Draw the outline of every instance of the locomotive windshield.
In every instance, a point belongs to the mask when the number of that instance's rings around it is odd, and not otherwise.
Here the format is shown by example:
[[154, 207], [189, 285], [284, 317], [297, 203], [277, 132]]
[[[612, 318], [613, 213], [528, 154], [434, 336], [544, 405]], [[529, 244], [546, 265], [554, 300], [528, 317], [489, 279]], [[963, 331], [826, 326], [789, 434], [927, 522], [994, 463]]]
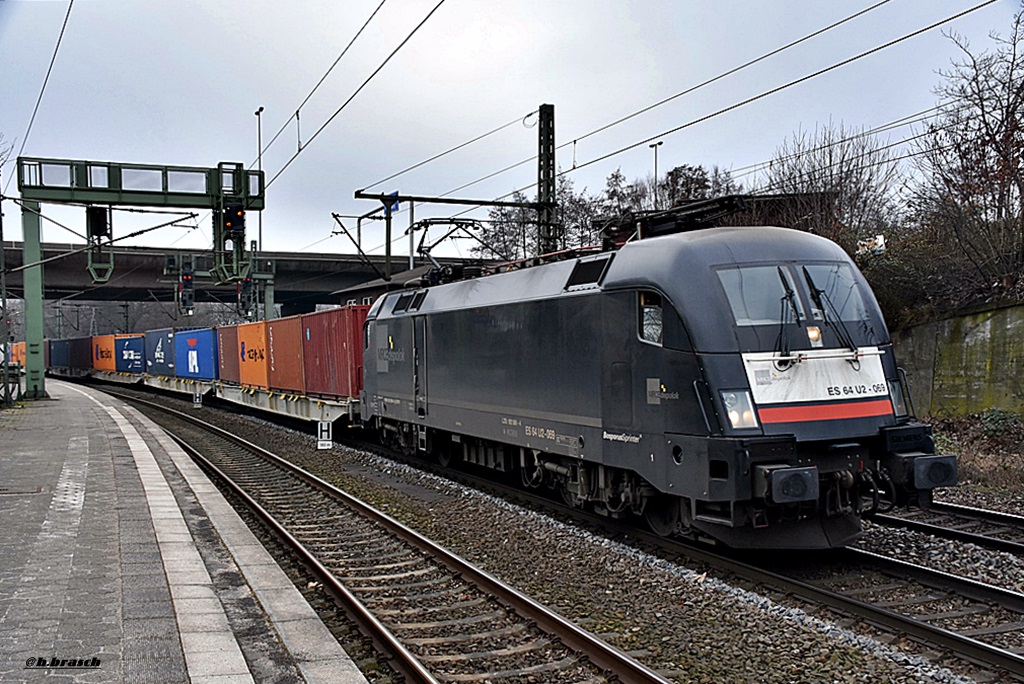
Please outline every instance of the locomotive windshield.
[[[822, 298], [813, 296], [807, 279], [802, 272], [804, 268], [815, 287], [820, 289], [834, 307], [841, 321], [862, 322], [869, 316], [851, 267], [843, 262], [799, 265], [793, 264], [750, 265], [718, 269], [717, 274], [730, 306], [735, 324], [740, 327], [771, 325], [778, 325], [795, 313], [797, 320], [825, 320], [830, 314], [822, 311], [818, 303]], [[787, 298], [787, 289], [798, 294], [796, 298]], [[795, 304], [796, 312], [787, 311]], [[790, 287], [784, 287], [783, 277]]]
[[[811, 278], [811, 282], [825, 294], [835, 308], [841, 321], [863, 321], [867, 316], [864, 303], [851, 269], [848, 264], [833, 263], [831, 264], [809, 264], [804, 267]], [[823, 312], [815, 306], [812, 310], [812, 316], [817, 320], [822, 320]]]

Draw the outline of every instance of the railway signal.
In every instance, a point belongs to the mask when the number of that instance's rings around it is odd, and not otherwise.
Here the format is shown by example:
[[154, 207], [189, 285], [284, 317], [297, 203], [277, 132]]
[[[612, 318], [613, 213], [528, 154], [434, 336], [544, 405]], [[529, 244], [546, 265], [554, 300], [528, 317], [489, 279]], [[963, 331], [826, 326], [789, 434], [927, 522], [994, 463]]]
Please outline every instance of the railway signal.
[[91, 205], [86, 207], [86, 220], [87, 238], [90, 248], [87, 252], [87, 269], [96, 283], [108, 282], [113, 269], [113, 255], [110, 249], [112, 241], [110, 211], [108, 206]]
[[241, 315], [250, 321], [255, 319], [257, 306], [256, 295], [253, 279], [247, 276], [238, 282], [238, 310]]
[[189, 316], [193, 315], [195, 306], [194, 277], [191, 264], [187, 264], [183, 266], [179, 275], [178, 298], [178, 303], [179, 311], [182, 315]]
[[225, 206], [224, 211], [224, 226], [226, 233], [234, 239], [234, 236], [244, 236], [245, 230], [245, 210], [243, 205], [239, 203], [232, 203]]

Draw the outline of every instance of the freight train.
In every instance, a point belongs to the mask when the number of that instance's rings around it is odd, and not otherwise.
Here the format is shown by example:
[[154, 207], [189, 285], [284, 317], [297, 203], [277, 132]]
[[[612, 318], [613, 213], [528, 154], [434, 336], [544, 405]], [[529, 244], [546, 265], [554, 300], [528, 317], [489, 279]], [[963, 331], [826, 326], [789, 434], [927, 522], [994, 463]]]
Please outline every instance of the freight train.
[[[275, 394], [306, 402], [344, 402], [350, 419], [376, 431], [385, 443], [410, 452], [435, 455], [444, 465], [460, 461], [518, 476], [524, 486], [553, 488], [567, 503], [616, 517], [641, 516], [658, 534], [698, 537], [740, 548], [827, 548], [847, 545], [860, 535], [862, 517], [883, 506], [929, 505], [933, 489], [957, 483], [956, 457], [936, 453], [930, 427], [914, 419], [886, 325], [870, 288], [849, 256], [830, 240], [787, 228], [705, 228], [659, 236], [523, 268], [513, 264], [483, 277], [431, 279], [382, 296], [370, 307], [353, 307], [277, 321], [216, 329], [221, 371], [204, 374], [220, 396], [238, 384], [242, 400]], [[292, 327], [275, 353], [304, 356], [297, 381], [276, 379], [267, 331]], [[199, 369], [178, 351], [200, 332], [163, 333], [174, 344], [178, 375]], [[345, 325], [316, 328], [307, 317], [346, 317]], [[149, 332], [143, 350], [149, 376], [155, 369]], [[240, 374], [222, 363], [227, 358], [251, 369]], [[50, 346], [51, 365], [63, 356]], [[199, 351], [214, 345], [196, 342]]]

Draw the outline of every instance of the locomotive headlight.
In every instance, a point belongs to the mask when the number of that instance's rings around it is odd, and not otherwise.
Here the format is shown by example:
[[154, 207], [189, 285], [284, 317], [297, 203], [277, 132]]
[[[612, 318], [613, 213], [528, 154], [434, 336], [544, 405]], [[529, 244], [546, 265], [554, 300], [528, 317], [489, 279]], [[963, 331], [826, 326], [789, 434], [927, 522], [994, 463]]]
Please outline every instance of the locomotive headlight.
[[901, 383], [897, 380], [890, 380], [888, 383], [890, 397], [896, 416], [901, 417], [908, 415], [907, 406]]
[[808, 339], [812, 347], [822, 347], [823, 344], [821, 331], [818, 326], [808, 326], [806, 329]]
[[721, 398], [724, 405], [732, 428], [757, 428], [758, 424], [749, 391], [745, 390], [725, 390], [720, 393]]

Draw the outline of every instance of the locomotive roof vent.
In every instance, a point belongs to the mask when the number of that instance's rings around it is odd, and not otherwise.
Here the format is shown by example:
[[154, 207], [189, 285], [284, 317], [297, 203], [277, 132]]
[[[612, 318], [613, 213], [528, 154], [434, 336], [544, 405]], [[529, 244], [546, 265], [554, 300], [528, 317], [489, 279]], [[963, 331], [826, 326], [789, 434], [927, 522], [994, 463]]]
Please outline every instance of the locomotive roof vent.
[[406, 293], [399, 296], [396, 301], [392, 309], [392, 314], [396, 314], [416, 311], [420, 308], [427, 295], [427, 290], [422, 290], [415, 293]]
[[605, 273], [613, 255], [606, 254], [596, 258], [582, 260], [576, 263], [565, 285], [565, 290], [582, 289], [589, 286], [595, 286], [599, 284]]

